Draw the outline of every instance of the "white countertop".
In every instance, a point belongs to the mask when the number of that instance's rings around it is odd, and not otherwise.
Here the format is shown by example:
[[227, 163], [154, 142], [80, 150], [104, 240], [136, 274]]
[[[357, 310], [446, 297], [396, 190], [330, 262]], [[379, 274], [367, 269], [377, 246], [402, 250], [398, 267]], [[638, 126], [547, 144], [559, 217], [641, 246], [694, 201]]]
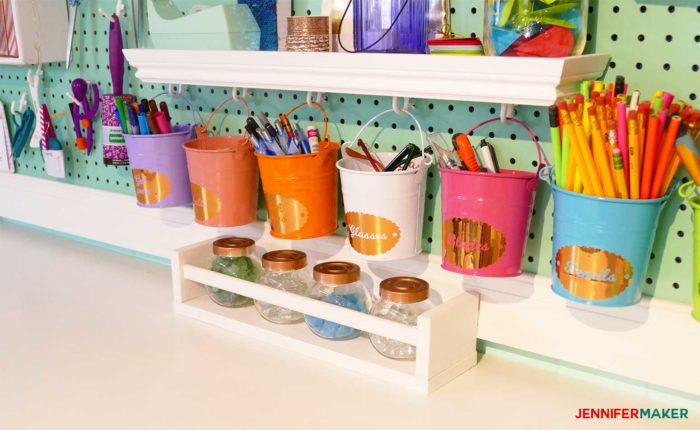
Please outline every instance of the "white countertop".
[[[549, 365], [531, 365], [488, 353], [474, 369], [428, 397], [404, 391], [384, 383], [176, 315], [171, 310], [170, 271], [167, 267], [54, 236], [0, 222], [0, 430], [31, 429], [72, 430], [183, 429], [443, 429], [513, 429], [628, 428], [697, 429], [700, 425], [700, 404], [636, 387], [609, 383]], [[579, 407], [689, 408], [689, 420], [574, 420]]]

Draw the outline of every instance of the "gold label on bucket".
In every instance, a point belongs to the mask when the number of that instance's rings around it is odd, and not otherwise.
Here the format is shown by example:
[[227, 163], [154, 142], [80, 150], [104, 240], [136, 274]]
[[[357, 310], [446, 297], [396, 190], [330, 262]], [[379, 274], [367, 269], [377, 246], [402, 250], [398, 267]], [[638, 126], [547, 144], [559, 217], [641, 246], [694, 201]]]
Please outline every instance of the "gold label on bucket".
[[214, 194], [202, 186], [191, 182], [191, 189], [193, 200], [193, 205], [196, 221], [205, 222], [219, 214], [221, 210], [221, 203], [219, 197]]
[[346, 222], [348, 235], [350, 243], [354, 250], [363, 255], [374, 256], [388, 252], [397, 244], [400, 238], [400, 230], [398, 226], [389, 219], [373, 215], [356, 212], [348, 212], [346, 215]]
[[443, 223], [443, 250], [446, 260], [459, 268], [472, 270], [484, 268], [497, 262], [505, 252], [506, 242], [504, 235], [496, 228], [486, 223], [474, 220], [459, 218], [452, 218]]
[[171, 183], [167, 176], [157, 172], [146, 169], [132, 169], [132, 173], [137, 200], [142, 204], [147, 205], [155, 204], [164, 200], [171, 193]]
[[305, 205], [295, 199], [275, 194], [266, 194], [265, 197], [271, 225], [273, 230], [282, 235], [295, 233], [301, 230], [307, 222], [309, 217], [309, 212]]
[[633, 278], [633, 267], [626, 259], [616, 254], [596, 248], [583, 246], [563, 246], [557, 252], [555, 262], [555, 269], [558, 277], [564, 289], [568, 290], [571, 294], [582, 299], [595, 300], [604, 300], [612, 298], [623, 292], [631, 282]]

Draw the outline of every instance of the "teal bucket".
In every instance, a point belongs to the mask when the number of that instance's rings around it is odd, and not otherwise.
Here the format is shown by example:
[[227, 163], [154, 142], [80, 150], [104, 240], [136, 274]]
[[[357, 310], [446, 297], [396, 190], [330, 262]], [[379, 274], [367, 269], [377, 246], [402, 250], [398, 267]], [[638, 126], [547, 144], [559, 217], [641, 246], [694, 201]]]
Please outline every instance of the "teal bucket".
[[616, 199], [595, 197], [567, 191], [553, 184], [550, 177], [554, 201], [554, 227], [552, 260], [553, 280], [552, 288], [555, 293], [571, 301], [599, 306], [611, 307], [630, 306], [640, 302], [642, 295], [642, 290], [661, 211], [669, 196], [651, 200]]

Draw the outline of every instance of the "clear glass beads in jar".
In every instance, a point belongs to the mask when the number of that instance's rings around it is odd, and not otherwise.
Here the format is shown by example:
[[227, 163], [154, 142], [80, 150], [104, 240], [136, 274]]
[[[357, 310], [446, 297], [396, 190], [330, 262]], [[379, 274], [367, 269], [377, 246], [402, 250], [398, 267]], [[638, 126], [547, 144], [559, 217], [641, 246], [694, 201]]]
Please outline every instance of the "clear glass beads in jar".
[[585, 46], [587, 34], [588, 0], [485, 0], [484, 48], [487, 55], [527, 57], [559, 57], [581, 55]]
[[[380, 284], [380, 294], [381, 300], [373, 306], [370, 313], [375, 316], [415, 327], [419, 315], [433, 307], [432, 303], [428, 300], [429, 294], [429, 286], [427, 282], [421, 279], [412, 277], [394, 277], [383, 280]], [[377, 335], [371, 333], [370, 340], [375, 349], [381, 354], [389, 358], [400, 360], [415, 360], [416, 354], [415, 346]]]
[[[360, 268], [356, 264], [344, 262], [326, 262], [314, 266], [313, 276], [316, 281], [309, 294], [311, 298], [364, 313], [368, 313], [372, 305], [372, 297], [365, 287], [359, 282], [360, 276]], [[313, 333], [323, 338], [331, 340], [346, 340], [358, 337], [363, 331], [309, 315], [305, 315], [306, 323]]]
[[[211, 264], [211, 270], [226, 275], [252, 282], [258, 282], [261, 272], [260, 263], [254, 259], [255, 241], [246, 238], [230, 237], [217, 239], [213, 244], [212, 248], [214, 257]], [[252, 299], [244, 296], [221, 289], [215, 288], [210, 286], [206, 286], [207, 293], [212, 300], [219, 305], [226, 307], [234, 308], [248, 306], [253, 303]]]
[[[279, 250], [268, 252], [262, 256], [262, 262], [263, 272], [260, 281], [264, 285], [288, 292], [306, 296], [308, 292], [308, 276], [305, 270], [307, 263], [306, 253], [296, 250]], [[286, 308], [255, 300], [255, 306], [262, 317], [271, 322], [279, 324], [290, 324], [299, 322], [304, 318], [303, 314]]]

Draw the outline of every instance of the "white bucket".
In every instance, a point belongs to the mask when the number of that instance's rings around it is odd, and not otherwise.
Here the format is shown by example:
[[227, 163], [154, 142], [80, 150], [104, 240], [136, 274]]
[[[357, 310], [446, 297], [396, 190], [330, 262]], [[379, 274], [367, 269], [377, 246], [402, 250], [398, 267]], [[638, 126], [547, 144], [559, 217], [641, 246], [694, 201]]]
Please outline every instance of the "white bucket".
[[[421, 243], [427, 172], [433, 158], [424, 152], [424, 135], [422, 127], [414, 116], [406, 111], [416, 124], [420, 135], [422, 158], [415, 159], [405, 171], [383, 172], [375, 172], [369, 163], [347, 155], [347, 149], [354, 145], [366, 128], [381, 116], [394, 111], [390, 109], [377, 115], [366, 123], [351, 142], [344, 144], [342, 150], [343, 158], [336, 163], [340, 173], [348, 237], [354, 254], [365, 260], [378, 261], [397, 260], [414, 256], [421, 252]], [[385, 165], [395, 157], [396, 153], [385, 152], [375, 154]]]

